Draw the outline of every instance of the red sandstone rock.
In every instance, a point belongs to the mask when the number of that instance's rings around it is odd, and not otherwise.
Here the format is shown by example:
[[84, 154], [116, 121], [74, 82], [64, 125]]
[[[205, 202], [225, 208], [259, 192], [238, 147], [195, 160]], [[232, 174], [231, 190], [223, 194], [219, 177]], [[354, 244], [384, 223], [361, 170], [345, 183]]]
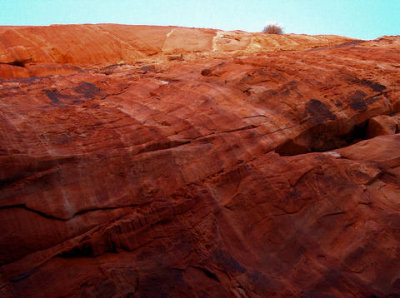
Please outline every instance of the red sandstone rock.
[[394, 134], [399, 131], [398, 129], [398, 125], [400, 122], [400, 114], [398, 115], [393, 116], [385, 115], [381, 115], [371, 118], [368, 123], [367, 133], [367, 137], [370, 138], [377, 136], [382, 135]]
[[30, 77], [29, 72], [26, 68], [12, 65], [6, 64], [0, 64], [0, 78], [19, 77]]
[[[56, 25], [44, 27], [0, 27], [0, 35], [0, 77], [7, 77], [6, 70], [1, 64], [17, 65], [21, 67], [34, 63], [36, 67], [28, 67], [30, 76], [41, 76], [49, 74], [65, 74], [73, 69], [69, 66], [68, 71], [64, 66], [57, 69], [55, 64], [72, 64], [79, 66], [107, 65], [121, 63], [133, 63], [143, 60], [157, 61], [170, 54], [190, 54], [196, 57], [205, 53], [221, 55], [230, 54], [237, 52], [248, 53], [281, 49], [285, 50], [304, 49], [338, 44], [352, 40], [348, 38], [337, 36], [313, 36], [297, 35], [273, 36], [260, 33], [232, 32], [227, 32], [211, 29], [195, 29], [175, 27], [140, 26], [131, 26], [111, 24], [98, 24], [94, 25]], [[8, 67], [8, 77], [24, 77], [29, 75], [22, 69]]]
[[[0, 297], [48, 297], [67, 296], [112, 297], [177, 297], [198, 296], [227, 297], [314, 296], [387, 296], [400, 294], [399, 255], [400, 140], [398, 134], [380, 136], [365, 140], [371, 119], [400, 112], [398, 36], [369, 42], [351, 41], [338, 37], [278, 36], [273, 41], [297, 51], [264, 52], [254, 44], [266, 45], [270, 39], [260, 34], [180, 28], [106, 25], [0, 28], [1, 61], [7, 69], [26, 69], [25, 78], [0, 79]], [[9, 77], [21, 76], [12, 70]], [[183, 59], [167, 59], [181, 54]]]

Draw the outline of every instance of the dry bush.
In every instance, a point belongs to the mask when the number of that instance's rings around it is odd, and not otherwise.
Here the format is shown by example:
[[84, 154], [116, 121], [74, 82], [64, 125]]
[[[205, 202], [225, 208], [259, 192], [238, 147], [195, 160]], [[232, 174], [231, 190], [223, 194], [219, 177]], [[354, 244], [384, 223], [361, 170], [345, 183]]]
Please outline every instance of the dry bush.
[[265, 27], [264, 28], [262, 32], [268, 34], [283, 34], [283, 30], [280, 26], [271, 24], [272, 25], [269, 25]]

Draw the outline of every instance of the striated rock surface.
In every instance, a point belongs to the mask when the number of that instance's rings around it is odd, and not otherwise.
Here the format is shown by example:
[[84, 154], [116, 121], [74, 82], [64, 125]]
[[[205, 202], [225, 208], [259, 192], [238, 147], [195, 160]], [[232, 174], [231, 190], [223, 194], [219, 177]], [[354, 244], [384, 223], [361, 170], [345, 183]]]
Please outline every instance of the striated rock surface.
[[57, 25], [42, 27], [0, 27], [0, 77], [15, 77], [42, 76], [52, 74], [63, 75], [79, 71], [79, 66], [86, 68], [96, 65], [106, 66], [121, 63], [134, 63], [140, 61], [155, 61], [174, 60], [174, 54], [185, 54], [185, 59], [193, 59], [206, 54], [216, 56], [227, 54], [250, 53], [280, 50], [293, 50], [315, 48], [334, 45], [353, 40], [339, 36], [311, 36], [291, 34], [283, 36], [258, 33], [250, 33], [239, 31], [228, 32], [211, 29], [204, 29], [173, 27], [141, 26], [133, 26], [110, 24], [99, 24], [95, 25]]
[[166, 27], [103, 25], [73, 25], [67, 26], [0, 28], [0, 174], [0, 297], [286, 297], [355, 297], [400, 295], [400, 135], [400, 37], [388, 37], [366, 42], [331, 36], [272, 36], [254, 33]]

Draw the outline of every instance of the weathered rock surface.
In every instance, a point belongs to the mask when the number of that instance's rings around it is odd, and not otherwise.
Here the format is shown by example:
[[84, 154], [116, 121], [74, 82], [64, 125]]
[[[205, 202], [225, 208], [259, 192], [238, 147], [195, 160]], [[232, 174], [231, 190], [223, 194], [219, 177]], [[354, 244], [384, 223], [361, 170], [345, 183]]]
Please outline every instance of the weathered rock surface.
[[[0, 28], [0, 110], [0, 297], [201, 297], [340, 296], [344, 297], [393, 296], [400, 295], [400, 137], [398, 133], [400, 105], [400, 37], [386, 37], [370, 42], [352, 41], [339, 37], [280, 36], [183, 28], [105, 25]], [[398, 127], [392, 132], [376, 129], [377, 123]]]
[[370, 138], [381, 135], [385, 135], [394, 134], [399, 132], [400, 114], [400, 113], [396, 115], [381, 115], [371, 118], [368, 123], [367, 133], [367, 137]]
[[260, 33], [249, 33], [240, 31], [228, 32], [211, 29], [203, 29], [172, 27], [142, 26], [131, 26], [111, 24], [98, 24], [96, 25], [58, 25], [43, 27], [0, 27], [0, 77], [13, 77], [42, 76], [52, 74], [59, 74], [63, 75], [79, 71], [78, 66], [89, 68], [96, 64], [105, 66], [121, 63], [135, 63], [139, 61], [160, 61], [170, 58], [175, 54], [180, 54], [184, 53], [187, 59], [196, 58], [206, 53], [220, 56], [225, 54], [250, 53], [280, 50], [308, 49], [340, 44], [353, 40], [339, 36], [310, 36], [293, 34], [284, 36], [276, 35], [267, 35]]

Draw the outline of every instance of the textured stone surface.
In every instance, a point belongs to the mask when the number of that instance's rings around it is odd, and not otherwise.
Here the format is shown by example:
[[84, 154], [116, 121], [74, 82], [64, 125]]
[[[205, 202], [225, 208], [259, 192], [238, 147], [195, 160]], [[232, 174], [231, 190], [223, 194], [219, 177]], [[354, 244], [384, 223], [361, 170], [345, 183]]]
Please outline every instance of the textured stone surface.
[[[6, 76], [0, 82], [0, 297], [48, 297], [67, 296], [112, 297], [183, 297], [357, 296], [355, 297], [400, 295], [400, 199], [400, 138], [398, 134], [369, 137], [370, 119], [395, 119], [400, 109], [400, 38], [389, 36], [370, 42], [350, 41], [336, 37], [278, 36], [181, 28], [104, 25], [0, 28], [0, 72]], [[276, 40], [293, 51], [274, 51]], [[262, 50], [254, 45], [257, 38], [261, 39]], [[101, 30], [104, 40], [95, 37]]]
[[394, 134], [399, 132], [398, 127], [398, 126], [400, 122], [400, 114], [395, 114], [397, 115], [381, 115], [371, 118], [368, 123], [367, 132], [367, 137], [370, 138], [381, 135], [385, 135]]
[[0, 27], [0, 77], [13, 77], [42, 76], [52, 74], [64, 75], [79, 70], [78, 66], [89, 68], [96, 64], [105, 66], [121, 63], [135, 63], [139, 61], [161, 61], [172, 58], [174, 54], [185, 54], [185, 59], [193, 60], [204, 55], [215, 56], [283, 50], [305, 49], [323, 47], [352, 41], [351, 39], [339, 36], [318, 36], [296, 35], [275, 36], [258, 33], [248, 33], [240, 31], [227, 32], [213, 29], [203, 29], [172, 27], [142, 26], [131, 26], [111, 24], [91, 25], [56, 25], [44, 27]]

